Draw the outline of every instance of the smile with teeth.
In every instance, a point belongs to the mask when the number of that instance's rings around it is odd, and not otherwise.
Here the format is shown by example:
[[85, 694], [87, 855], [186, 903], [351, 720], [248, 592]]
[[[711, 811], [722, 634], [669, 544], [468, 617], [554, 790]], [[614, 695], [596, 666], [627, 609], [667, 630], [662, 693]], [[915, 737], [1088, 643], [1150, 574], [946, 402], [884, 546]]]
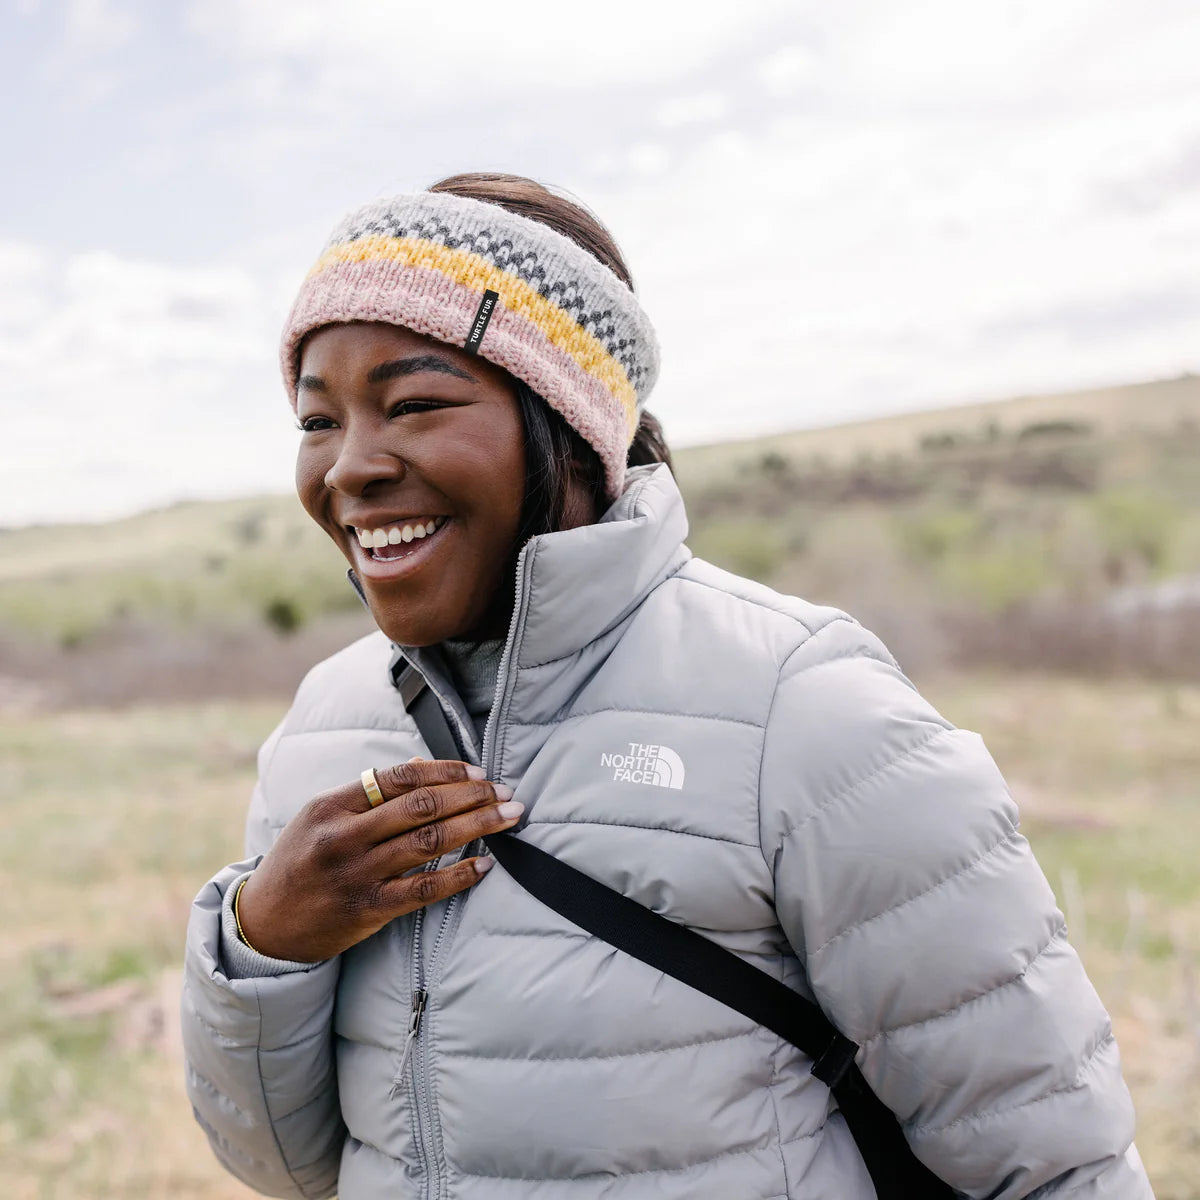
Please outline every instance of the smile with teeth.
[[398, 548], [410, 543], [431, 536], [444, 525], [448, 517], [438, 516], [384, 526], [376, 529], [352, 527], [361, 547], [377, 560], [385, 560], [403, 556], [408, 550]]

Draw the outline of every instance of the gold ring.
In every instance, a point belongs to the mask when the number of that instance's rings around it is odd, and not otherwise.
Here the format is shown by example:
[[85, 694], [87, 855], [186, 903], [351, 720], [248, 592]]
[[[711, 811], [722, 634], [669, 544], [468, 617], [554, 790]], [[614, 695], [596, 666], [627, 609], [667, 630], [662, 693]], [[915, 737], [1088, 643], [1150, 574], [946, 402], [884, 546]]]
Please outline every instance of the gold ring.
[[373, 768], [368, 768], [361, 773], [361, 782], [372, 808], [384, 802], [385, 798], [380, 789]]

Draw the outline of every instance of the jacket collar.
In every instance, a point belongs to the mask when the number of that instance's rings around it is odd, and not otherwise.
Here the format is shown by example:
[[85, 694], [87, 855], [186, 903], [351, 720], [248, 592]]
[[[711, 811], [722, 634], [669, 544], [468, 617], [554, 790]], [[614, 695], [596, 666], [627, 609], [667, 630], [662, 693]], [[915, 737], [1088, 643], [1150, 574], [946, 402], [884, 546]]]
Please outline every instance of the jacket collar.
[[640, 605], [647, 595], [691, 556], [683, 544], [688, 528], [683, 499], [667, 466], [658, 464], [629, 471], [623, 492], [597, 523], [533, 538], [522, 551], [517, 569], [518, 589], [514, 645], [518, 648], [518, 668], [554, 660], [576, 653], [614, 627]]
[[[684, 543], [688, 528], [683, 500], [672, 474], [664, 463], [630, 469], [621, 495], [595, 524], [532, 537], [518, 556], [516, 605], [506, 644], [502, 673], [565, 658], [578, 652], [624, 620], [664, 580], [677, 571], [692, 555]], [[443, 698], [453, 697], [453, 690], [437, 647], [396, 646], [397, 653], [413, 665]], [[471, 729], [465, 710], [459, 714], [460, 724]]]

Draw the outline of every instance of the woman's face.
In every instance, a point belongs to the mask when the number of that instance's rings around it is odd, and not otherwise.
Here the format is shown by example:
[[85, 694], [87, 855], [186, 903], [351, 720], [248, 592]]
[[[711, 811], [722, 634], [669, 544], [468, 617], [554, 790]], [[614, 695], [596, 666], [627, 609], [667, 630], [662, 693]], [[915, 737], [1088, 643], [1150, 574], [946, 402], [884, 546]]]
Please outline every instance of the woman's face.
[[304, 341], [301, 352], [297, 415], [303, 430], [296, 470], [297, 491], [305, 508], [339, 546], [359, 577], [378, 626], [394, 642], [418, 647], [454, 637], [502, 637], [511, 603], [506, 575], [516, 544], [525, 486], [524, 430], [511, 379], [496, 365], [403, 327], [371, 323], [352, 323], [319, 328]]

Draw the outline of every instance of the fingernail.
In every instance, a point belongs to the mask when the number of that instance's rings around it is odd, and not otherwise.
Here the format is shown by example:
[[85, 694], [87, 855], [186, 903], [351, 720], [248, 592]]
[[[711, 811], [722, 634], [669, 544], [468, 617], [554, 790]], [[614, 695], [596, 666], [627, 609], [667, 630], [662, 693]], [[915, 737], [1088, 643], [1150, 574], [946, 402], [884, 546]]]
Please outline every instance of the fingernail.
[[506, 801], [511, 799], [515, 793], [510, 786], [498, 783], [493, 785], [493, 788], [496, 798], [501, 801]]
[[520, 816], [524, 810], [524, 805], [520, 802], [511, 800], [499, 805], [497, 810], [500, 817], [504, 820], [511, 820]]
[[409, 762], [424, 761], [423, 756], [418, 755], [414, 756], [408, 760]]
[[474, 866], [478, 875], [484, 875], [491, 869], [494, 864], [494, 860], [489, 857], [479, 857], [474, 860]]
[[466, 770], [468, 778], [473, 780], [482, 781], [487, 777], [482, 767], [474, 765], [467, 765]]

